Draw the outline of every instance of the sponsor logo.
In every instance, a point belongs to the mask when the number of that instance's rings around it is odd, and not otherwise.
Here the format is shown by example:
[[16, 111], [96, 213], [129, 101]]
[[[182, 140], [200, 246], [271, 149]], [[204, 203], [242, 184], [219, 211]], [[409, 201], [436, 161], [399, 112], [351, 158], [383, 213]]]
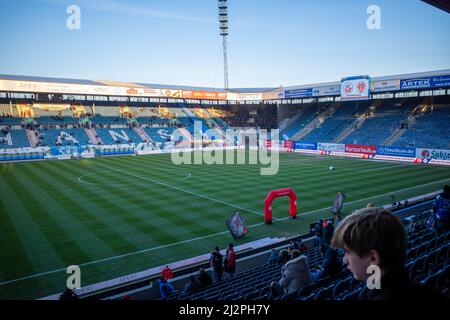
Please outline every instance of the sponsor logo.
[[347, 94], [352, 92], [353, 90], [353, 86], [351, 82], [347, 82], [344, 86], [344, 92], [348, 93]]
[[128, 95], [129, 94], [137, 94], [138, 92], [136, 89], [132, 88], [131, 88], [126, 91]]
[[423, 88], [427, 88], [431, 87], [431, 83], [430, 78], [424, 78], [422, 79], [416, 79], [406, 80], [402, 82], [401, 89], [406, 89]]
[[423, 150], [421, 154], [423, 158], [429, 158], [430, 156], [430, 152], [427, 150]]
[[361, 81], [362, 82], [358, 82], [357, 87], [357, 89], [359, 93], [363, 93], [365, 91], [366, 85], [365, 83]]

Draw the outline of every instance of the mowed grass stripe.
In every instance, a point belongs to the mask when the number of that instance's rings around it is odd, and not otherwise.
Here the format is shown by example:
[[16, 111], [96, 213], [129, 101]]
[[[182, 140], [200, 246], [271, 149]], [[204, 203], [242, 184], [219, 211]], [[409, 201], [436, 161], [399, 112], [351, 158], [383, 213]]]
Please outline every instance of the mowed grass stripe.
[[[77, 239], [81, 234], [85, 237], [89, 237], [89, 233], [84, 230], [68, 213], [62, 204], [52, 199], [50, 195], [45, 192], [38, 183], [46, 184], [45, 181], [48, 177], [43, 176], [39, 178], [34, 175], [28, 168], [22, 167], [21, 170], [15, 170], [13, 175], [17, 178], [17, 182], [21, 184], [27, 197], [34, 200], [32, 206], [39, 214], [33, 213], [33, 217], [48, 239], [51, 245], [64, 262], [65, 266], [76, 264], [95, 258], [89, 251], [84, 248], [82, 243]], [[33, 178], [38, 179], [39, 183], [35, 182]], [[27, 210], [32, 211], [30, 206]], [[92, 244], [88, 246], [90, 247], [96, 245]], [[29, 177], [24, 174], [27, 173]]]
[[[42, 224], [38, 224], [33, 217], [36, 208], [30, 204], [26, 204], [23, 200], [26, 194], [18, 183], [11, 174], [6, 175], [0, 175], [0, 183], [2, 186], [2, 202], [8, 213], [7, 213], [15, 226], [15, 230], [18, 231], [18, 235], [21, 239], [22, 248], [25, 253], [27, 258], [31, 263], [31, 267], [34, 273], [50, 268], [54, 268], [63, 264], [63, 261], [60, 256], [53, 248], [51, 241], [45, 234], [42, 228]], [[7, 271], [8, 275], [15, 275], [21, 272], [25, 273], [25, 269], [29, 269], [29, 266], [16, 265], [16, 260], [8, 260], [3, 262], [8, 265]], [[45, 255], [45, 259], [42, 259], [42, 248], [46, 248]], [[6, 240], [1, 246], [7, 246], [10, 240]], [[24, 226], [28, 227], [26, 231], [20, 231]], [[2, 281], [7, 279], [2, 278]]]
[[[16, 231], [15, 220], [10, 218], [8, 214], [8, 211], [3, 202], [0, 198], [0, 244], [2, 244], [0, 252], [0, 279], [7, 279], [17, 274], [17, 268], [24, 274], [31, 274], [35, 272], [32, 266], [32, 259], [29, 258], [25, 248], [26, 244], [22, 240], [19, 233]], [[14, 269], [11, 263], [11, 261], [14, 261]], [[4, 196], [3, 191], [2, 194]]]
[[[98, 198], [97, 201], [101, 200], [102, 203], [106, 203], [111, 208], [115, 208], [111, 212], [124, 223], [135, 229], [131, 232], [137, 233], [142, 240], [148, 243], [154, 241], [158, 243], [161, 241], [172, 241], [177, 239], [160, 229], [159, 226], [154, 223], [148, 213], [142, 208], [142, 204], [146, 203], [147, 199], [137, 197], [130, 193], [125, 193], [117, 187], [109, 187], [105, 186], [104, 188], [98, 188], [93, 192], [91, 192], [92, 196]], [[117, 174], [115, 177], [115, 181], [121, 181]], [[103, 173], [102, 176], [106, 176], [109, 173]]]
[[[123, 237], [115, 230], [116, 226], [112, 223], [113, 219], [110, 215], [107, 220], [103, 216], [107, 211], [90, 199], [83, 194], [83, 189], [79, 187], [58, 168], [46, 168], [43, 162], [41, 167], [36, 170], [47, 174], [51, 174], [51, 178], [48, 181], [51, 186], [59, 181], [65, 184], [66, 188], [58, 188], [53, 187], [51, 194], [57, 196], [68, 205], [68, 212], [85, 228], [91, 233], [92, 240], [96, 250], [96, 256], [108, 256], [114, 254], [120, 254], [127, 250], [133, 249], [137, 249], [132, 242]], [[71, 169], [65, 169], [66, 174]], [[125, 230], [130, 232], [133, 230]]]

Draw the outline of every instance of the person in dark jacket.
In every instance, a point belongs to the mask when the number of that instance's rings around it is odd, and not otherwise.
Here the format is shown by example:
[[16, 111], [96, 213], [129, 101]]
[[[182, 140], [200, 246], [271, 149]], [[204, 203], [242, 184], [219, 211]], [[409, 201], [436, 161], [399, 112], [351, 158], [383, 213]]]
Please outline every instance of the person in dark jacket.
[[417, 285], [413, 285], [405, 269], [407, 242], [406, 232], [400, 218], [384, 208], [364, 208], [346, 217], [337, 227], [332, 240], [332, 246], [336, 248], [343, 248], [345, 252], [343, 262], [352, 273], [355, 280], [366, 282], [368, 290], [367, 297], [370, 300], [440, 300], [440, 294], [432, 289]]
[[211, 285], [212, 283], [212, 279], [210, 275], [202, 268], [199, 269], [198, 281], [201, 289], [202, 289]]
[[277, 264], [280, 265], [284, 265], [288, 260], [289, 262], [290, 258], [288, 251], [289, 250], [283, 249], [279, 252], [278, 260], [277, 258]]
[[277, 262], [278, 258], [278, 254], [276, 250], [274, 249], [272, 249], [270, 253], [266, 262], [266, 264], [275, 264]]
[[443, 193], [437, 196], [433, 204], [433, 212], [435, 219], [435, 223], [436, 231], [440, 234], [444, 233], [450, 230], [450, 186], [446, 185], [443, 189]]
[[339, 257], [336, 249], [332, 247], [329, 247], [326, 252], [321, 266], [316, 271], [312, 272], [313, 282], [330, 276], [333, 277], [337, 275], [341, 272], [342, 268], [342, 263]]
[[215, 247], [214, 251], [211, 253], [210, 262], [211, 269], [214, 271], [214, 275], [217, 282], [221, 281], [222, 277], [223, 269], [223, 257], [221, 253], [219, 247]]
[[185, 284], [184, 293], [190, 293], [194, 292], [199, 289], [200, 289], [200, 285], [198, 281], [197, 280], [194, 275], [190, 275], [188, 282]]
[[66, 287], [63, 293], [60, 295], [59, 300], [67, 301], [74, 300], [78, 300], [79, 298], [77, 294], [72, 290]]

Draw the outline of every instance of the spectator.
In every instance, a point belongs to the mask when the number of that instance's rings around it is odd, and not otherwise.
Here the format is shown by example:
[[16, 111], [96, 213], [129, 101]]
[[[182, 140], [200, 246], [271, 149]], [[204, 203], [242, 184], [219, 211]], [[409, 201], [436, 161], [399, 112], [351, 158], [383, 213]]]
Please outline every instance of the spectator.
[[221, 281], [222, 277], [223, 269], [223, 257], [220, 251], [219, 247], [215, 247], [214, 251], [211, 254], [210, 261], [210, 265], [213, 271], [214, 271], [214, 275], [216, 280], [216, 282]]
[[289, 245], [287, 249], [288, 253], [289, 259], [292, 259], [292, 254], [294, 250], [294, 246], [293, 245]]
[[299, 253], [303, 253], [306, 252], [308, 248], [307, 247], [303, 242], [302, 238], [301, 240], [300, 238], [298, 242], [297, 241], [298, 245], [298, 250], [301, 252]]
[[340, 273], [342, 269], [342, 263], [339, 257], [338, 258], [338, 253], [336, 249], [332, 247], [329, 247], [326, 252], [321, 266], [319, 266], [318, 270], [312, 272], [311, 275], [314, 281], [320, 280], [320, 279], [328, 277], [334, 277]]
[[444, 233], [450, 230], [450, 186], [445, 185], [443, 189], [443, 193], [437, 196], [433, 204], [433, 214], [435, 218], [435, 225], [438, 235]]
[[283, 266], [282, 271], [282, 275], [281, 279], [277, 282], [272, 282], [272, 292], [276, 295], [280, 295], [286, 293], [291, 293], [295, 292], [302, 287], [307, 285], [311, 283], [310, 270], [309, 270], [307, 257], [304, 255], [300, 255], [300, 251], [296, 250], [295, 249], [292, 255], [293, 259], [289, 261]]
[[277, 260], [277, 264], [280, 265], [284, 265], [290, 259], [288, 251], [286, 249], [282, 249], [279, 253], [278, 259]]
[[198, 281], [201, 289], [202, 289], [212, 284], [212, 279], [210, 275], [202, 268], [198, 270], [200, 271], [199, 272]]
[[174, 287], [163, 277], [160, 277], [160, 278], [157, 283], [159, 285], [160, 293], [162, 299], [167, 300], [168, 296], [174, 291]]
[[236, 267], [236, 261], [237, 257], [235, 252], [233, 248], [233, 244], [231, 243], [227, 246], [226, 255], [224, 262], [224, 270], [228, 275], [231, 279], [234, 275]]
[[161, 272], [163, 278], [167, 280], [172, 279], [173, 277], [173, 273], [171, 269], [167, 264], [164, 269]]
[[276, 250], [274, 249], [272, 249], [268, 257], [266, 264], [273, 264], [277, 263], [278, 258], [278, 254]]
[[[327, 248], [330, 246], [331, 240], [333, 236], [334, 230], [334, 226], [332, 222], [330, 221], [325, 221], [324, 224], [324, 226], [322, 230], [323, 232], [322, 234], [323, 244], [327, 246]], [[327, 249], [323, 250], [326, 251], [326, 250]]]
[[59, 300], [63, 300], [67, 301], [74, 300], [78, 300], [79, 298], [77, 294], [72, 290], [66, 287], [63, 293], [60, 295]]
[[190, 293], [194, 292], [200, 288], [200, 285], [198, 281], [197, 280], [194, 275], [190, 275], [189, 279], [185, 286], [184, 291], [184, 293]]
[[379, 283], [380, 289], [372, 289], [368, 291], [367, 300], [391, 300], [438, 299], [440, 295], [431, 289], [413, 285], [404, 267], [405, 263], [407, 243], [404, 227], [399, 218], [384, 208], [364, 208], [346, 217], [337, 228], [332, 240], [333, 247], [344, 248], [345, 252], [343, 262], [353, 274], [354, 279], [366, 282], [369, 276], [367, 270], [369, 266], [374, 265], [380, 267], [381, 275]]

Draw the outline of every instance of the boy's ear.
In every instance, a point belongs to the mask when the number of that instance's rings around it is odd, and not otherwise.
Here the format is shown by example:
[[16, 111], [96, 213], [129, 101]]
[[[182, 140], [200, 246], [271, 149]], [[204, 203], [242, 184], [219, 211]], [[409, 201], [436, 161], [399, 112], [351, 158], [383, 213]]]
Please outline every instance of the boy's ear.
[[375, 250], [373, 249], [369, 251], [369, 256], [371, 264], [377, 265], [380, 266], [381, 264], [380, 256], [379, 253]]

